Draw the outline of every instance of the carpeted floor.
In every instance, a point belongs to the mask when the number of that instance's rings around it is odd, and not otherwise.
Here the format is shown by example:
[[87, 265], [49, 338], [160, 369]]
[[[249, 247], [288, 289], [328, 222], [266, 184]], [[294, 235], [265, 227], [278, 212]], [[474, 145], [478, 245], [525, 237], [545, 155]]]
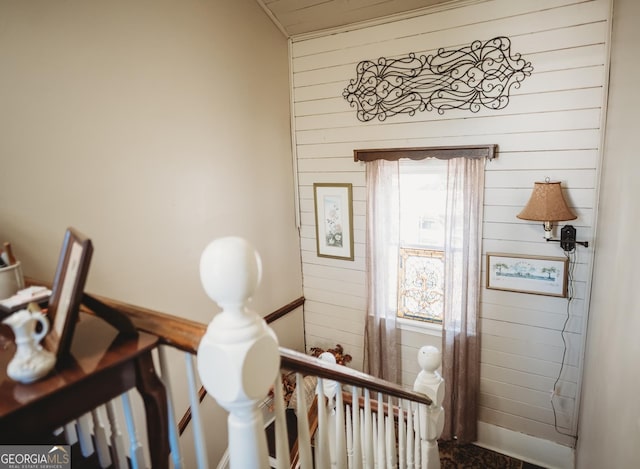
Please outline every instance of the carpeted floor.
[[489, 450], [471, 444], [465, 445], [460, 445], [454, 442], [438, 442], [441, 465], [441, 469], [544, 469], [539, 466], [524, 462], [514, 458]]

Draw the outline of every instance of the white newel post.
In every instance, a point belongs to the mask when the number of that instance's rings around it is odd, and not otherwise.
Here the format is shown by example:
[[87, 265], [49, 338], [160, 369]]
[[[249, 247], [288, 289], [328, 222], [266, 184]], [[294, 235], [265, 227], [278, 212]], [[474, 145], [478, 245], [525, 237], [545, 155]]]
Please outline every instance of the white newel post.
[[229, 237], [216, 240], [208, 245], [201, 256], [200, 267], [201, 282], [208, 296], [223, 309], [210, 323], [198, 349], [197, 360], [199, 374], [203, 385], [222, 407], [229, 411], [228, 424], [230, 465], [231, 469], [268, 468], [269, 462], [264, 425], [259, 405], [265, 398], [279, 371], [280, 361], [276, 336], [260, 316], [248, 309], [246, 305], [259, 283], [261, 275], [261, 264], [260, 257], [250, 244], [242, 238]]
[[444, 411], [442, 404], [444, 398], [445, 386], [444, 380], [437, 371], [441, 364], [441, 352], [434, 346], [423, 346], [418, 352], [418, 361], [421, 369], [414, 383], [414, 391], [427, 395], [433, 401], [430, 406], [419, 405], [419, 417], [421, 448], [421, 458], [422, 468], [431, 469], [440, 469], [440, 463], [437, 440], [442, 433], [444, 426]]

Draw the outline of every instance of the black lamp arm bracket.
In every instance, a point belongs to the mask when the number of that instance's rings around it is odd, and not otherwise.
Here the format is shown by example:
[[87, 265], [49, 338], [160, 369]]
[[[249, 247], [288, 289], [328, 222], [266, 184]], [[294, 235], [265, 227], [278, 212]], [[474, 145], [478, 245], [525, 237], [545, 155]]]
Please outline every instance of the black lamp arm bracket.
[[553, 239], [547, 239], [547, 241], [555, 242], [559, 242], [563, 250], [568, 252], [574, 250], [577, 243], [578, 244], [588, 248], [588, 241], [576, 241], [576, 229], [571, 225], [565, 225], [561, 230], [561, 240]]

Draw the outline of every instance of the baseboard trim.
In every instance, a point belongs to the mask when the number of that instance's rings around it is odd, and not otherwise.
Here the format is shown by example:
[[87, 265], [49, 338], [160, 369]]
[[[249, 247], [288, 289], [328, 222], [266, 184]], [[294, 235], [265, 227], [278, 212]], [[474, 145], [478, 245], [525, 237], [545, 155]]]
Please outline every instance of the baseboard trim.
[[575, 449], [546, 440], [510, 430], [483, 422], [478, 422], [478, 440], [473, 444], [534, 464], [551, 469], [573, 469], [575, 465]]

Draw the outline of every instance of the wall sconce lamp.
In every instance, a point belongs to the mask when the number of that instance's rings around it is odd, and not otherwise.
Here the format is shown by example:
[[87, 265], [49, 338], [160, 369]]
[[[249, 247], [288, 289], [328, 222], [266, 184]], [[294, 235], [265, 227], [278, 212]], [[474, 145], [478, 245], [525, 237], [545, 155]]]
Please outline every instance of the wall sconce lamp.
[[550, 182], [547, 177], [545, 182], [535, 182], [532, 194], [527, 204], [521, 212], [517, 214], [517, 218], [525, 220], [538, 221], [542, 221], [544, 228], [544, 238], [548, 241], [559, 242], [563, 250], [567, 251], [571, 251], [575, 249], [576, 243], [588, 247], [588, 242], [584, 241], [576, 241], [576, 229], [571, 225], [565, 225], [561, 230], [561, 240], [552, 239], [552, 232], [553, 222], [573, 220], [577, 219], [577, 217], [568, 206], [563, 196], [560, 182]]

